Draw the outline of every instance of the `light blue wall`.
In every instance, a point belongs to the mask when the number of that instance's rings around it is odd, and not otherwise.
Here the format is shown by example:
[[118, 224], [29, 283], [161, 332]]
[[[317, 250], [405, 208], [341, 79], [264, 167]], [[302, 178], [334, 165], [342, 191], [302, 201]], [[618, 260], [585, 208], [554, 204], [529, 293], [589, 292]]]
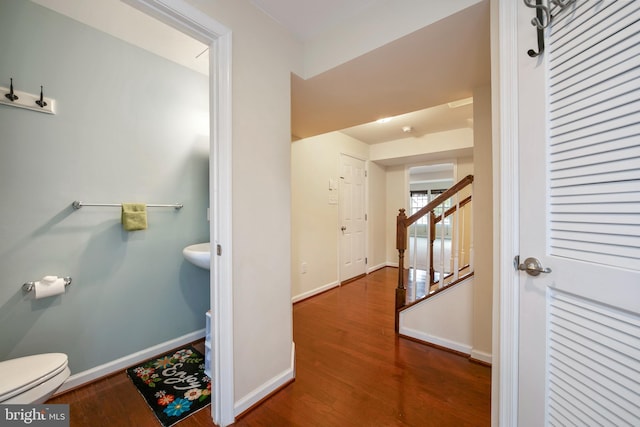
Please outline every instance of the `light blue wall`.
[[[203, 328], [209, 300], [209, 273], [185, 262], [180, 252], [185, 245], [209, 240], [206, 210], [208, 203], [208, 136], [201, 123], [208, 110], [208, 78], [25, 0], [2, 0], [0, 7], [0, 86], [7, 86], [13, 76], [15, 89], [35, 93], [44, 85], [45, 95], [57, 100], [57, 116], [0, 106], [0, 360], [42, 352], [67, 352], [73, 374]], [[140, 202], [153, 203], [184, 203], [184, 209], [148, 208], [149, 230], [130, 232], [121, 229], [119, 208], [84, 207], [76, 212], [70, 206], [75, 199], [98, 203]], [[22, 293], [21, 284], [49, 275], [72, 275], [73, 283], [65, 295], [39, 300]]]

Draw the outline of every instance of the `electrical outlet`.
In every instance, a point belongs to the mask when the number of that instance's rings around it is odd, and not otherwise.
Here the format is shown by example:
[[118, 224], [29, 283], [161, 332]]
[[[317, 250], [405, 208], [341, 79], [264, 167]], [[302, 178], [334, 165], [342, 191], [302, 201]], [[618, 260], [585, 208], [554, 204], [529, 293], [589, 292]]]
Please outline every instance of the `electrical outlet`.
[[302, 261], [300, 270], [301, 274], [306, 274], [307, 272], [307, 263]]

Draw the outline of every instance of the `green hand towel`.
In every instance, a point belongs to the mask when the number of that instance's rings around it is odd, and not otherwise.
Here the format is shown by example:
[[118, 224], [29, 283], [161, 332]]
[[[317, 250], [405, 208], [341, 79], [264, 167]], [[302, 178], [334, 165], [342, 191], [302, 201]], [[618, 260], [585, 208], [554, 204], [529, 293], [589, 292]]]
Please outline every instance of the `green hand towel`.
[[129, 231], [142, 230], [147, 229], [147, 223], [146, 204], [140, 203], [122, 203], [122, 209], [121, 220], [124, 230]]

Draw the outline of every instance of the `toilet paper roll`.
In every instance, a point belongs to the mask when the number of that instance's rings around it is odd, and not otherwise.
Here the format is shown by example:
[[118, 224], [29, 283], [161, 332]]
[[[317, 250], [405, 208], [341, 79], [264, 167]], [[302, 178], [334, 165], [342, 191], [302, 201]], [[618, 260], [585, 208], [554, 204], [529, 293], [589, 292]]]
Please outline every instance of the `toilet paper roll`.
[[57, 278], [52, 281], [39, 281], [35, 282], [35, 299], [39, 299], [62, 294], [65, 292], [65, 282], [63, 278]]

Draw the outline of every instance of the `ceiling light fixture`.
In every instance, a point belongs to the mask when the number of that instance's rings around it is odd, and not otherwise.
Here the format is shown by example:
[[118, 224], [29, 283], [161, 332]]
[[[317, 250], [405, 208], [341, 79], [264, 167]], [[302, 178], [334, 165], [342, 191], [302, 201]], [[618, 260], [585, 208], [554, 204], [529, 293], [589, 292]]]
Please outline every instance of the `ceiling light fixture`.
[[383, 118], [376, 120], [376, 123], [386, 123], [392, 120], [392, 117], [385, 117], [387, 118]]
[[469, 98], [462, 99], [455, 101], [449, 102], [448, 104], [449, 108], [457, 108], [463, 106], [468, 105], [473, 103], [473, 97], [469, 97]]
[[406, 133], [411, 133], [413, 131], [413, 127], [411, 126], [403, 126], [402, 129], [403, 132]]

